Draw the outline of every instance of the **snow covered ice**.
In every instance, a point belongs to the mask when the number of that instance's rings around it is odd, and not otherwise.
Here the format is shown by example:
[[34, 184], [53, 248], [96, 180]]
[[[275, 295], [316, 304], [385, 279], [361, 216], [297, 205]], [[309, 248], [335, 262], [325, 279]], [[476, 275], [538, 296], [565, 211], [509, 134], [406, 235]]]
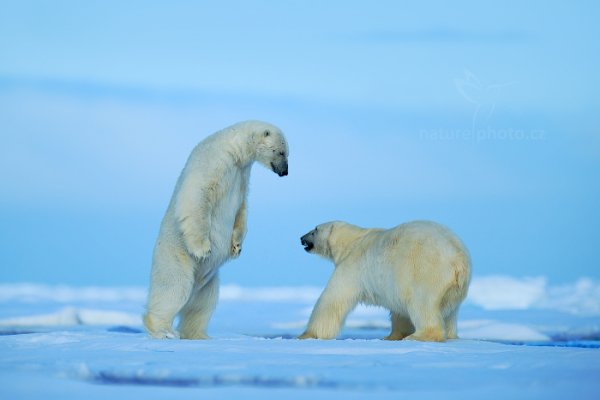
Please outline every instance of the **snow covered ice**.
[[570, 285], [552, 286], [543, 278], [482, 277], [474, 279], [469, 297], [463, 306], [459, 320], [459, 340], [444, 343], [390, 342], [381, 340], [389, 331], [387, 311], [378, 308], [358, 307], [348, 318], [345, 328], [336, 341], [294, 340], [303, 329], [321, 288], [311, 287], [248, 288], [231, 285], [223, 286], [219, 305], [209, 328], [212, 341], [152, 340], [142, 331], [141, 320], [146, 292], [145, 288], [86, 288], [24, 284], [0, 285], [0, 372], [2, 398], [139, 398], [262, 398], [279, 397], [300, 398], [363, 397], [396, 398], [405, 395], [415, 398], [563, 398], [567, 397], [596, 398], [600, 392], [600, 306], [600, 284], [589, 279], [582, 279]]

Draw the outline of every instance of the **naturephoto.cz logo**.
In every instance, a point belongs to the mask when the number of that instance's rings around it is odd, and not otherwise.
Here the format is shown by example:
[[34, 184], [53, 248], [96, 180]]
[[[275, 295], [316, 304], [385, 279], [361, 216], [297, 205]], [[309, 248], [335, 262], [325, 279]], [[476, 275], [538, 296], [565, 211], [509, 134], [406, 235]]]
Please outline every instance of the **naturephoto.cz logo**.
[[491, 126], [491, 119], [496, 111], [499, 98], [503, 91], [510, 90], [510, 86], [515, 85], [517, 82], [494, 83], [490, 84], [481, 80], [469, 70], [465, 70], [464, 76], [453, 80], [454, 85], [457, 91], [464, 100], [470, 104], [473, 109], [469, 123], [470, 127], [462, 129], [450, 129], [444, 128], [424, 129], [420, 130], [420, 138], [426, 140], [436, 140], [448, 141], [457, 140], [481, 142], [486, 141], [539, 141], [545, 139], [546, 133], [544, 129], [507, 128]]

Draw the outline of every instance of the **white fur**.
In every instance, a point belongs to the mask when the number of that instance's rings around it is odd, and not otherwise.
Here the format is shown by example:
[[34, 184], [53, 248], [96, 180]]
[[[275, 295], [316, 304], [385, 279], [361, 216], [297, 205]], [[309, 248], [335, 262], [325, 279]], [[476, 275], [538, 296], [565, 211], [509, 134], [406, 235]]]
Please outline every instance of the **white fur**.
[[[194, 148], [178, 180], [171, 200], [161, 225], [153, 256], [151, 281], [144, 323], [149, 334], [156, 338], [175, 338], [202, 339], [207, 338], [206, 327], [217, 303], [219, 286], [218, 268], [231, 258], [239, 256], [246, 231], [246, 201], [251, 167], [255, 160], [280, 174], [287, 174], [288, 145], [281, 131], [275, 126], [260, 121], [247, 121], [226, 128], [206, 138]], [[178, 313], [180, 317], [179, 334], [172, 329], [173, 320]]]
[[440, 341], [457, 338], [456, 321], [459, 306], [466, 296], [471, 274], [470, 260], [467, 250], [458, 238], [446, 228], [433, 222], [418, 221], [403, 224], [389, 230], [377, 229], [365, 229], [342, 222], [333, 222], [320, 225], [314, 230], [302, 237], [303, 244], [311, 243], [315, 245], [310, 251], [333, 261], [336, 266], [332, 276], [314, 308], [307, 329], [299, 338], [311, 338], [330, 339], [335, 338], [340, 330], [348, 313], [359, 303], [383, 306], [391, 311], [392, 332], [386, 339], [391, 340], [410, 339], [428, 341]]

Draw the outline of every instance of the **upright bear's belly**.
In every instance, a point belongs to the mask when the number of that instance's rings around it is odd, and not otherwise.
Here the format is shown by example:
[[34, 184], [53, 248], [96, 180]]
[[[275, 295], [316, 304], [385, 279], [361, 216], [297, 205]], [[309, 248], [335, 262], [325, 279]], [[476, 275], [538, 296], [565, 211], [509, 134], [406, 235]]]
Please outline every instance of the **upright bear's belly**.
[[233, 171], [227, 176], [223, 177], [222, 182], [227, 184], [223, 189], [224, 193], [219, 203], [215, 205], [211, 217], [211, 229], [210, 233], [211, 249], [211, 257], [218, 266], [230, 256], [231, 246], [231, 239], [236, 216], [239, 209], [243, 201], [243, 193], [239, 190], [242, 184], [240, 171]]

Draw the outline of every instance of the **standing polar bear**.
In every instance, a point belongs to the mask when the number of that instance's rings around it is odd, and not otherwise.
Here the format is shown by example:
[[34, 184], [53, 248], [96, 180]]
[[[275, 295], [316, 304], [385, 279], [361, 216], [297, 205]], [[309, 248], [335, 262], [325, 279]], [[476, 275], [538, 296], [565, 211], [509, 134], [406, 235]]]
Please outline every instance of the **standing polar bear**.
[[[255, 160], [280, 176], [288, 175], [288, 145], [280, 129], [268, 123], [257, 121], [245, 121], [226, 128], [206, 138], [194, 148], [177, 182], [169, 205], [161, 224], [159, 235], [154, 248], [150, 287], [144, 325], [151, 336], [157, 338], [205, 339], [207, 324], [217, 304], [219, 287], [218, 268], [230, 259], [239, 256], [246, 231], [246, 201], [251, 168]], [[180, 319], [177, 334], [172, 327], [174, 317], [179, 314]]]
[[306, 251], [320, 255], [335, 262], [335, 270], [313, 311], [306, 330], [299, 339], [313, 338], [331, 339], [336, 337], [348, 313], [359, 303], [382, 306], [391, 311], [392, 332], [384, 339], [393, 340], [410, 339], [426, 341], [440, 341], [457, 338], [457, 314], [459, 306], [466, 296], [470, 278], [470, 260], [467, 250], [460, 240], [446, 228], [433, 222], [417, 221], [403, 224], [389, 230], [377, 229], [365, 229], [342, 222], [331, 222], [320, 225], [302, 237], [301, 242]]

